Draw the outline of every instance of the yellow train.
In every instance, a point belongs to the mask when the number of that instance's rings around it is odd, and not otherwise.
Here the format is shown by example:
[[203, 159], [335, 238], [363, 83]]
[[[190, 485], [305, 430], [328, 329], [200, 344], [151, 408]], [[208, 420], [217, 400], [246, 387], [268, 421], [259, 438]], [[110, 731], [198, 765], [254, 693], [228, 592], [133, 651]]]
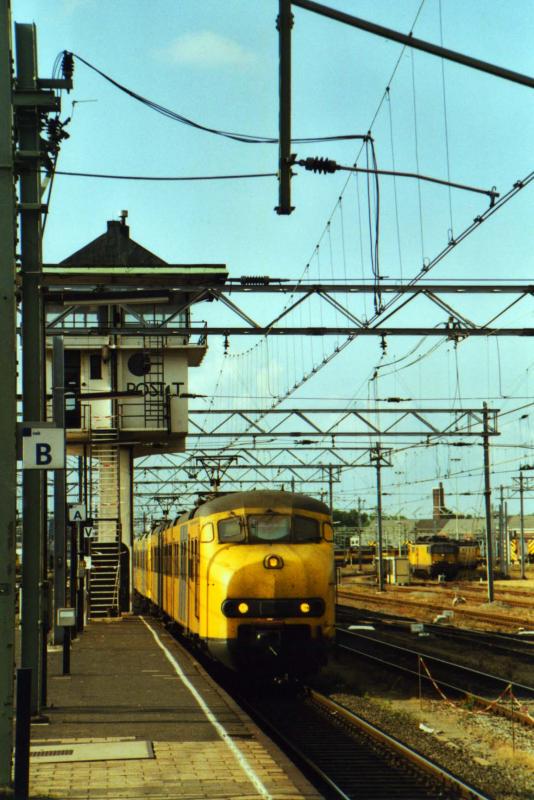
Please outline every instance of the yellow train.
[[475, 539], [466, 539], [462, 540], [455, 540], [458, 547], [458, 566], [459, 570], [470, 570], [475, 569], [481, 564], [482, 558], [481, 560], [480, 543]]
[[159, 526], [134, 542], [134, 588], [136, 609], [156, 608], [178, 625], [180, 630], [228, 667], [264, 675], [301, 675], [315, 671], [325, 662], [334, 637], [335, 587], [332, 526], [328, 506], [306, 495], [275, 491], [252, 491], [215, 496], [166, 526]]
[[[534, 563], [534, 537], [530, 531], [524, 535], [524, 549], [525, 563]], [[510, 539], [510, 559], [512, 563], [520, 563], [520, 556], [521, 544], [520, 537], [516, 536]]]
[[410, 568], [414, 575], [434, 577], [443, 573], [448, 577], [454, 577], [458, 570], [458, 548], [456, 543], [443, 536], [436, 535], [427, 537], [419, 537], [416, 542], [408, 544], [408, 553]]
[[411, 571], [414, 575], [433, 577], [443, 574], [447, 577], [453, 578], [462, 570], [471, 570], [476, 568], [481, 562], [479, 543], [473, 539], [458, 540], [450, 539], [446, 536], [435, 535], [426, 537], [419, 537], [416, 542], [408, 544], [408, 554]]

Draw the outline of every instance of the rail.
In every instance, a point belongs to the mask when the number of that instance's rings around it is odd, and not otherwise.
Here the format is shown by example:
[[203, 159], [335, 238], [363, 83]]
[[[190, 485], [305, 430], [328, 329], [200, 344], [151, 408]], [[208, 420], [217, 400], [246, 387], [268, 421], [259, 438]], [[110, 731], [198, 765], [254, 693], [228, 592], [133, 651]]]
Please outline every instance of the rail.
[[[337, 593], [337, 598], [344, 598], [348, 600], [363, 601], [384, 606], [385, 602], [395, 605], [410, 606], [425, 610], [429, 612], [440, 613], [443, 611], [443, 604], [441, 603], [402, 598], [396, 598], [389, 594], [382, 593], [375, 595], [364, 592], [356, 592], [338, 588]], [[455, 616], [475, 619], [490, 625], [495, 625], [518, 628], [518, 620], [507, 616], [503, 614], [493, 613], [486, 613], [465, 608], [457, 605], [454, 609]]]
[[338, 647], [354, 654], [368, 659], [392, 669], [396, 672], [402, 672], [415, 678], [419, 681], [423, 680], [454, 692], [462, 694], [478, 705], [485, 707], [491, 706], [495, 712], [527, 726], [534, 726], [534, 718], [529, 715], [497, 703], [487, 698], [472, 692], [464, 687], [456, 685], [447, 680], [434, 676], [426, 675], [421, 668], [422, 660], [427, 663], [431, 661], [438, 665], [445, 667], [447, 671], [453, 670], [459, 673], [463, 673], [480, 680], [485, 680], [506, 688], [520, 690], [534, 697], [534, 687], [529, 686], [446, 660], [428, 653], [424, 653], [368, 636], [362, 633], [348, 630], [340, 626], [336, 626], [336, 635], [346, 636], [350, 639], [369, 641], [372, 645], [417, 658], [417, 669], [397, 661], [391, 661], [372, 653], [353, 647], [346, 643], [337, 642]]
[[420, 753], [371, 723], [367, 720], [328, 698], [311, 689], [310, 694], [313, 701], [322, 706], [332, 714], [342, 718], [349, 724], [361, 730], [384, 746], [394, 751], [404, 759], [409, 761], [420, 770], [439, 782], [460, 797], [475, 800], [491, 800], [488, 796], [480, 792], [474, 787]]

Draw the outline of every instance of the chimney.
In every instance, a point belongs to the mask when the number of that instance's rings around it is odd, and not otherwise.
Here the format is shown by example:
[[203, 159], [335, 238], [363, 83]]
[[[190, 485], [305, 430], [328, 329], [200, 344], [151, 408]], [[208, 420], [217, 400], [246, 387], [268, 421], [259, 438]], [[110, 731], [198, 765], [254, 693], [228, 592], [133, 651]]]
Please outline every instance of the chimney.
[[437, 519], [440, 517], [441, 503], [441, 492], [442, 488], [440, 483], [440, 488], [432, 490], [433, 508], [433, 519]]
[[440, 511], [442, 515], [445, 513], [446, 509], [445, 503], [444, 488], [442, 482], [440, 482], [439, 485], [439, 501]]

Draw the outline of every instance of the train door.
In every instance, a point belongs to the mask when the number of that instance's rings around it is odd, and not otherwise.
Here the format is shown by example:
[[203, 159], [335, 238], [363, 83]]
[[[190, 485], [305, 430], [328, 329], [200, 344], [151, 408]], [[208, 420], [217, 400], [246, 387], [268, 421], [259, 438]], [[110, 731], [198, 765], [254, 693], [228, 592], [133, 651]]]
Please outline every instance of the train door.
[[160, 531], [157, 536], [156, 556], [157, 572], [157, 604], [161, 609], [163, 606], [163, 537]]
[[176, 528], [173, 528], [171, 541], [169, 546], [170, 548], [170, 574], [169, 578], [170, 582], [170, 600], [171, 604], [170, 608], [173, 619], [178, 620], [179, 616], [178, 612], [179, 582], [179, 545], [176, 540]]
[[200, 614], [199, 615], [200, 605], [200, 555], [199, 538], [195, 538], [193, 541], [194, 545], [193, 553], [194, 565], [194, 603], [195, 615], [198, 621]]
[[190, 529], [190, 533], [188, 553], [188, 590], [189, 598], [190, 620], [189, 618], [190, 627], [194, 632], [198, 632], [199, 606], [200, 601], [199, 580], [199, 546], [198, 525], [194, 532]]
[[178, 611], [179, 621], [184, 624], [187, 624], [187, 569], [188, 555], [187, 551], [188, 541], [188, 526], [183, 524], [180, 528], [180, 534], [179, 547], [180, 551], [179, 566], [179, 581], [178, 604]]

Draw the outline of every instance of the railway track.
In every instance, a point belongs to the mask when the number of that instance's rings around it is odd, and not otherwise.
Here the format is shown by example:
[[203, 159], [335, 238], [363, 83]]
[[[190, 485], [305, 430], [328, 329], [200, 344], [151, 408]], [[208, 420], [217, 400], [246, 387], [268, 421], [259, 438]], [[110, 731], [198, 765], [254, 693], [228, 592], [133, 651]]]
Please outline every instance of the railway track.
[[[494, 654], [527, 661], [531, 661], [534, 657], [534, 637], [529, 638], [511, 634], [481, 631], [424, 622], [424, 631], [431, 633], [434, 638], [460, 642], [467, 642], [470, 646], [477, 645]], [[400, 616], [338, 605], [336, 609], [336, 620], [341, 623], [372, 623], [378, 632], [387, 634], [394, 630], [404, 634], [410, 625], [417, 621], [413, 618]]]
[[274, 696], [244, 694], [241, 687], [235, 698], [255, 720], [285, 751], [312, 781], [327, 800], [335, 798], [377, 800], [412, 800], [470, 798], [482, 800], [488, 796], [349, 710], [311, 689], [297, 694], [278, 693]]
[[[460, 586], [457, 589], [443, 586], [438, 584], [433, 584], [433, 591], [437, 592], [448, 600], [452, 600], [457, 595], [476, 602], [486, 602], [483, 592], [488, 590], [477, 590]], [[504, 603], [512, 607], [522, 608], [527, 611], [532, 611], [534, 602], [534, 594], [524, 593], [520, 595], [516, 593], [503, 592], [495, 593], [495, 601]], [[409, 592], [413, 593], [428, 590], [429, 584], [422, 586], [396, 586], [394, 592], [389, 592], [392, 594]]]
[[[412, 680], [436, 685], [451, 697], [466, 696], [472, 701], [481, 706], [486, 707], [490, 706], [494, 712], [528, 726], [534, 725], [534, 719], [524, 711], [519, 711], [513, 706], [494, 702], [495, 695], [499, 696], [511, 685], [515, 697], [520, 697], [522, 702], [534, 702], [534, 687], [511, 681], [499, 676], [449, 661], [427, 652], [406, 647], [379, 639], [360, 631], [353, 631], [341, 626], [336, 626], [336, 642], [338, 647], [396, 672], [409, 676]], [[428, 666], [431, 670], [431, 677], [425, 672]], [[478, 694], [484, 690], [489, 696]]]
[[490, 796], [362, 717], [313, 689], [299, 685], [284, 686], [247, 683], [242, 676], [231, 673], [191, 648], [190, 642], [177, 635], [178, 641], [190, 650], [212, 676], [304, 773], [326, 800], [458, 800], [493, 800]]
[[[487, 594], [487, 586], [484, 582], [480, 583], [475, 581], [453, 580], [448, 585], [438, 584], [434, 581], [414, 581], [411, 586], [417, 588], [443, 588], [445, 591], [451, 587], [457, 587], [461, 590], [465, 589], [470, 592], [479, 593], [483, 595]], [[508, 595], [527, 600], [533, 598], [533, 590], [512, 587], [500, 586], [494, 586], [495, 595], [497, 600], [501, 600], [505, 599], [500, 595]]]
[[[384, 606], [384, 604], [415, 608], [427, 613], [440, 614], [443, 610], [443, 603], [418, 600], [401, 597], [396, 598], [390, 593], [359, 592], [345, 589], [337, 589], [337, 601], [361, 603]], [[494, 627], [499, 625], [499, 629], [517, 630], [521, 623], [516, 619], [506, 615], [493, 612], [489, 613], [464, 608], [463, 606], [455, 606], [454, 611], [455, 617], [475, 620]]]

